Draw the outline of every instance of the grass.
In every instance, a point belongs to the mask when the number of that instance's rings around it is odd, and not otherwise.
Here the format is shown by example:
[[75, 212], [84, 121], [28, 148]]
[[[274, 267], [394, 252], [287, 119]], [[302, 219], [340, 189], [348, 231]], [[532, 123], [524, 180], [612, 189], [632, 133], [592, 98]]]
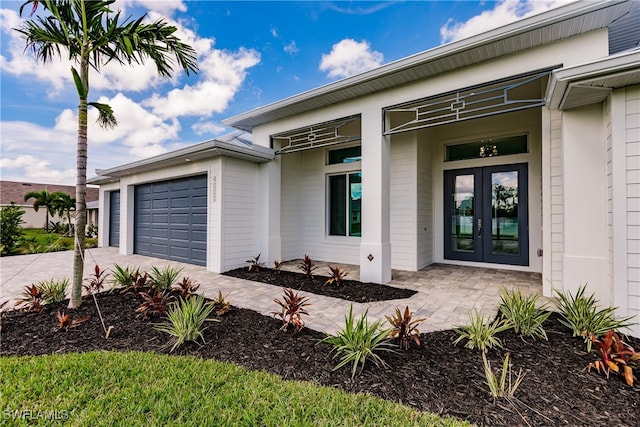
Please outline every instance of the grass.
[[[73, 249], [74, 240], [73, 236], [66, 236], [62, 234], [52, 233], [48, 233], [43, 229], [22, 229], [22, 236], [18, 243], [17, 247], [12, 252], [12, 254], [26, 254], [50, 252]], [[85, 246], [88, 248], [97, 247], [97, 238], [85, 238]]]
[[[3, 425], [165, 425], [276, 426], [341, 425], [468, 426], [468, 423], [419, 411], [369, 395], [353, 394], [307, 382], [285, 381], [273, 374], [250, 371], [237, 365], [185, 356], [175, 357], [152, 353], [130, 352], [91, 352], [31, 357], [0, 357], [0, 403]], [[52, 414], [60, 419], [45, 419]], [[40, 410], [41, 418], [27, 418], [37, 415]]]

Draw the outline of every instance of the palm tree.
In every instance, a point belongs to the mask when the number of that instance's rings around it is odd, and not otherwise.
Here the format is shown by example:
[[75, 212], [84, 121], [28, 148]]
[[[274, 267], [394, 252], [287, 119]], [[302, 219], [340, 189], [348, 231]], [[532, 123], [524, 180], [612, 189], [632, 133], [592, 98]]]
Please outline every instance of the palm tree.
[[68, 222], [68, 231], [69, 235], [72, 233], [71, 212], [76, 210], [76, 199], [65, 193], [61, 192], [55, 192], [51, 194], [53, 200], [53, 207], [56, 213], [61, 217], [66, 217]]
[[38, 212], [40, 207], [45, 207], [45, 229], [48, 233], [49, 227], [49, 216], [55, 215], [56, 210], [54, 206], [55, 193], [49, 193], [46, 189], [39, 191], [33, 191], [25, 193], [24, 198], [25, 203], [31, 199], [34, 199], [32, 204], [34, 211]]
[[23, 35], [27, 48], [31, 48], [36, 57], [46, 64], [56, 56], [60, 57], [64, 54], [73, 64], [71, 72], [79, 99], [78, 118], [76, 199], [77, 222], [74, 236], [74, 273], [72, 291], [69, 307], [74, 308], [81, 304], [83, 265], [85, 241], [86, 207], [87, 125], [87, 115], [88, 105], [98, 109], [100, 125], [108, 128], [118, 125], [110, 105], [88, 101], [90, 68], [99, 73], [101, 66], [111, 61], [124, 65], [140, 64], [150, 59], [155, 63], [159, 76], [170, 77], [176, 63], [187, 75], [198, 70], [196, 52], [192, 47], [182, 42], [175, 34], [177, 28], [160, 19], [152, 23], [144, 23], [144, 15], [136, 20], [120, 19], [120, 12], [115, 13], [109, 8], [116, 0], [28, 0], [20, 8], [20, 15], [27, 4], [32, 5], [31, 18], [41, 4], [47, 15], [26, 20], [17, 31]]

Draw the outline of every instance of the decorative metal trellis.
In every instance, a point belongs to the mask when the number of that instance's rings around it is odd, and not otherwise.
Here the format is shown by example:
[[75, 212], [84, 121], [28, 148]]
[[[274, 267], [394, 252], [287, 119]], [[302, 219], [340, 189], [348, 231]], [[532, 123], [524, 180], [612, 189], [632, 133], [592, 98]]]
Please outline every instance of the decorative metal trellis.
[[360, 126], [357, 127], [358, 132], [347, 132], [348, 125], [360, 120], [360, 115], [355, 115], [335, 120], [321, 123], [277, 134], [271, 136], [273, 140], [282, 142], [281, 148], [275, 154], [284, 154], [314, 148], [323, 147], [360, 140]]
[[[545, 104], [544, 93], [541, 85], [549, 75], [551, 71], [546, 71], [537, 73], [464, 89], [391, 107], [385, 109], [385, 123], [391, 124], [385, 129], [384, 135], [388, 135], [466, 120], [541, 106]], [[531, 98], [531, 93], [540, 94]]]

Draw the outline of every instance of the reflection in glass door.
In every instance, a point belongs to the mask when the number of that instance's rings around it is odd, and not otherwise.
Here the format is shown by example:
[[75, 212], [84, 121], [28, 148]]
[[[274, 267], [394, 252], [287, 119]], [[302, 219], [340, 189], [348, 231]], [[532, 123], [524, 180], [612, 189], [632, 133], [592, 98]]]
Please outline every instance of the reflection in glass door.
[[448, 259], [520, 265], [529, 265], [528, 247], [527, 170], [527, 164], [517, 164], [445, 171], [444, 175], [445, 183], [445, 233], [444, 256]]

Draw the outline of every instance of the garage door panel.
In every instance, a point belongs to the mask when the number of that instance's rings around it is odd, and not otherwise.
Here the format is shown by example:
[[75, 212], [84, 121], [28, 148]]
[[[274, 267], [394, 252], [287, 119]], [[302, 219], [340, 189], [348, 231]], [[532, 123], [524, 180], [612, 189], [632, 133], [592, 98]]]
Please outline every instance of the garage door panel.
[[115, 247], [119, 247], [120, 227], [120, 191], [113, 191], [109, 193], [110, 203], [109, 222], [110, 220], [109, 229], [109, 246]]
[[191, 198], [191, 205], [194, 207], [201, 207], [206, 208], [207, 204], [207, 199], [206, 195], [202, 196], [195, 196]]
[[207, 175], [200, 176], [168, 181], [145, 184], [135, 187], [135, 240], [134, 251], [139, 254], [169, 259], [201, 265], [206, 265], [207, 213]]

